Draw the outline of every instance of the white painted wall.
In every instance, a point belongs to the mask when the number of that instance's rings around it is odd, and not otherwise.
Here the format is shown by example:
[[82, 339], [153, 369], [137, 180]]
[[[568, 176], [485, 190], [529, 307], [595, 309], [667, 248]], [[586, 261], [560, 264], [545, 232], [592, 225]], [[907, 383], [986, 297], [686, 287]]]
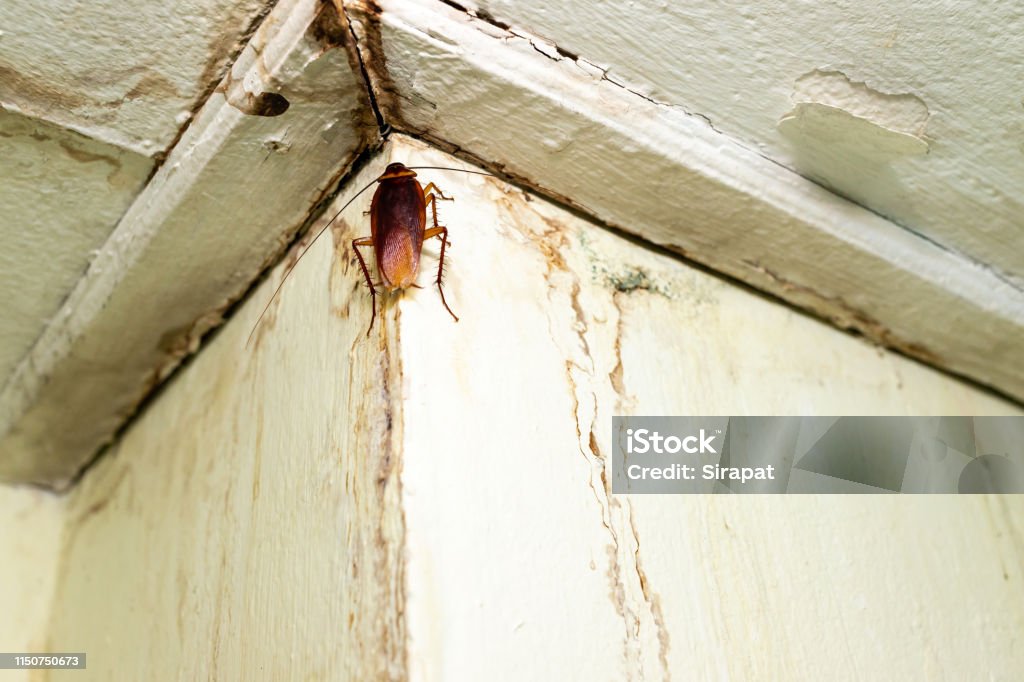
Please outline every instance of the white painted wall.
[[[1013, 679], [1024, 666], [1015, 638], [1024, 626], [1019, 499], [1008, 497], [617, 497], [609, 494], [610, 417], [617, 413], [830, 414], [1020, 414], [1020, 409], [631, 242], [496, 180], [442, 171], [421, 172], [456, 200], [439, 206], [453, 241], [446, 290], [460, 323], [451, 321], [430, 284], [431, 256], [424, 260], [423, 287], [388, 303], [368, 339], [369, 300], [348, 243], [366, 232], [367, 193], [303, 258], [247, 348], [246, 338], [291, 257], [125, 432], [115, 448], [69, 494], [63, 559], [50, 631], [51, 645], [74, 641], [90, 653], [90, 674], [54, 674], [51, 679], [136, 679], [158, 669], [171, 678], [472, 680], [567, 679]], [[427, 166], [459, 163], [399, 138], [389, 148], [389, 158]], [[355, 178], [339, 202], [380, 172], [387, 159], [379, 157]]]

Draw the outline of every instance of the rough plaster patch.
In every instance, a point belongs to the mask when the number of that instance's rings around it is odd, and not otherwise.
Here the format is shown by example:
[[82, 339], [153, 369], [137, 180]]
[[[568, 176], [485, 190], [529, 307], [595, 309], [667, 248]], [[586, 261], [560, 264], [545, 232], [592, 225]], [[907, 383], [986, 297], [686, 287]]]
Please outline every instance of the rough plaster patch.
[[880, 164], [899, 158], [923, 154], [929, 150], [924, 135], [930, 111], [922, 99], [910, 93], [885, 93], [875, 90], [864, 83], [852, 81], [842, 72], [815, 69], [795, 80], [793, 96], [794, 107], [779, 120], [778, 127], [783, 135], [802, 144], [830, 147]]
[[841, 108], [854, 115], [871, 120], [888, 128], [910, 134], [923, 135], [929, 115], [929, 109], [922, 99], [910, 93], [884, 93], [870, 87], [863, 82], [852, 81], [842, 72], [816, 69], [798, 78], [794, 87], [793, 100], [797, 102], [819, 102]]

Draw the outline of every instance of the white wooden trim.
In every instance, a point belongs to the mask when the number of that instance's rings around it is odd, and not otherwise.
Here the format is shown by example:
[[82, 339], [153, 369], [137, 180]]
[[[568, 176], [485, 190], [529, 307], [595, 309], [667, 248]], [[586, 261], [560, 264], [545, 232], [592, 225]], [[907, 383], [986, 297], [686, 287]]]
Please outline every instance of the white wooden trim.
[[[278, 4], [147, 187], [131, 206], [52, 321], [0, 393], [0, 480], [45, 482], [59, 485], [71, 478], [182, 359], [195, 350], [203, 334], [220, 323], [222, 313], [242, 294], [269, 261], [273, 260], [362, 147], [366, 120], [365, 90], [345, 45], [324, 43], [333, 7], [313, 0], [290, 0]], [[291, 102], [288, 111], [278, 116], [251, 115], [264, 92], [279, 93]]]
[[382, 0], [380, 13], [360, 2], [350, 3], [365, 46], [382, 46], [382, 54], [363, 52], [387, 120], [398, 127], [501, 169], [605, 222], [687, 256], [882, 344], [1021, 399], [1024, 392], [1024, 292], [983, 265], [971, 261], [839, 197], [713, 129], [705, 118], [653, 101], [605, 78], [602, 71], [583, 60], [561, 55], [550, 46], [482, 21], [437, 0]]

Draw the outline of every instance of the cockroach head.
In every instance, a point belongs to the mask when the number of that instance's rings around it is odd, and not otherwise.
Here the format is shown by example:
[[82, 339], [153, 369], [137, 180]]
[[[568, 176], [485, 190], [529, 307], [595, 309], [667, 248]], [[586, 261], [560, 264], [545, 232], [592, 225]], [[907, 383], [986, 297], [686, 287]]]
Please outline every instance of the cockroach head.
[[381, 181], [400, 178], [411, 178], [416, 177], [416, 173], [405, 166], [401, 163], [396, 162], [388, 165], [384, 173], [378, 178], [378, 182]]

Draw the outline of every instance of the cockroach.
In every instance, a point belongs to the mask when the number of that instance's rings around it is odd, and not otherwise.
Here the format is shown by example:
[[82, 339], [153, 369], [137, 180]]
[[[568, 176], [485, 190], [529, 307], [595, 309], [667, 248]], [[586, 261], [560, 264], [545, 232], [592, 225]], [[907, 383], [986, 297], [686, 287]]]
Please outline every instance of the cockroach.
[[[427, 166], [408, 167], [398, 162], [389, 164], [382, 174], [357, 192], [319, 231], [290, 266], [257, 320], [247, 340], [248, 345], [260, 322], [279, 293], [288, 277], [301, 259], [345, 209], [375, 183], [378, 187], [372, 198], [370, 212], [371, 236], [354, 239], [351, 244], [371, 293], [372, 315], [367, 337], [372, 330], [376, 314], [376, 289], [365, 261], [359, 247], [372, 246], [382, 286], [391, 291], [411, 286], [416, 287], [422, 245], [426, 239], [437, 237], [441, 243], [436, 283], [438, 287], [442, 304], [456, 322], [458, 318], [446, 302], [442, 285], [445, 251], [448, 244], [448, 228], [438, 224], [436, 200], [454, 200], [444, 195], [432, 181], [423, 187], [417, 179], [416, 170], [448, 170], [494, 177], [491, 173], [454, 168]], [[427, 210], [429, 206], [433, 225], [427, 228]]]

